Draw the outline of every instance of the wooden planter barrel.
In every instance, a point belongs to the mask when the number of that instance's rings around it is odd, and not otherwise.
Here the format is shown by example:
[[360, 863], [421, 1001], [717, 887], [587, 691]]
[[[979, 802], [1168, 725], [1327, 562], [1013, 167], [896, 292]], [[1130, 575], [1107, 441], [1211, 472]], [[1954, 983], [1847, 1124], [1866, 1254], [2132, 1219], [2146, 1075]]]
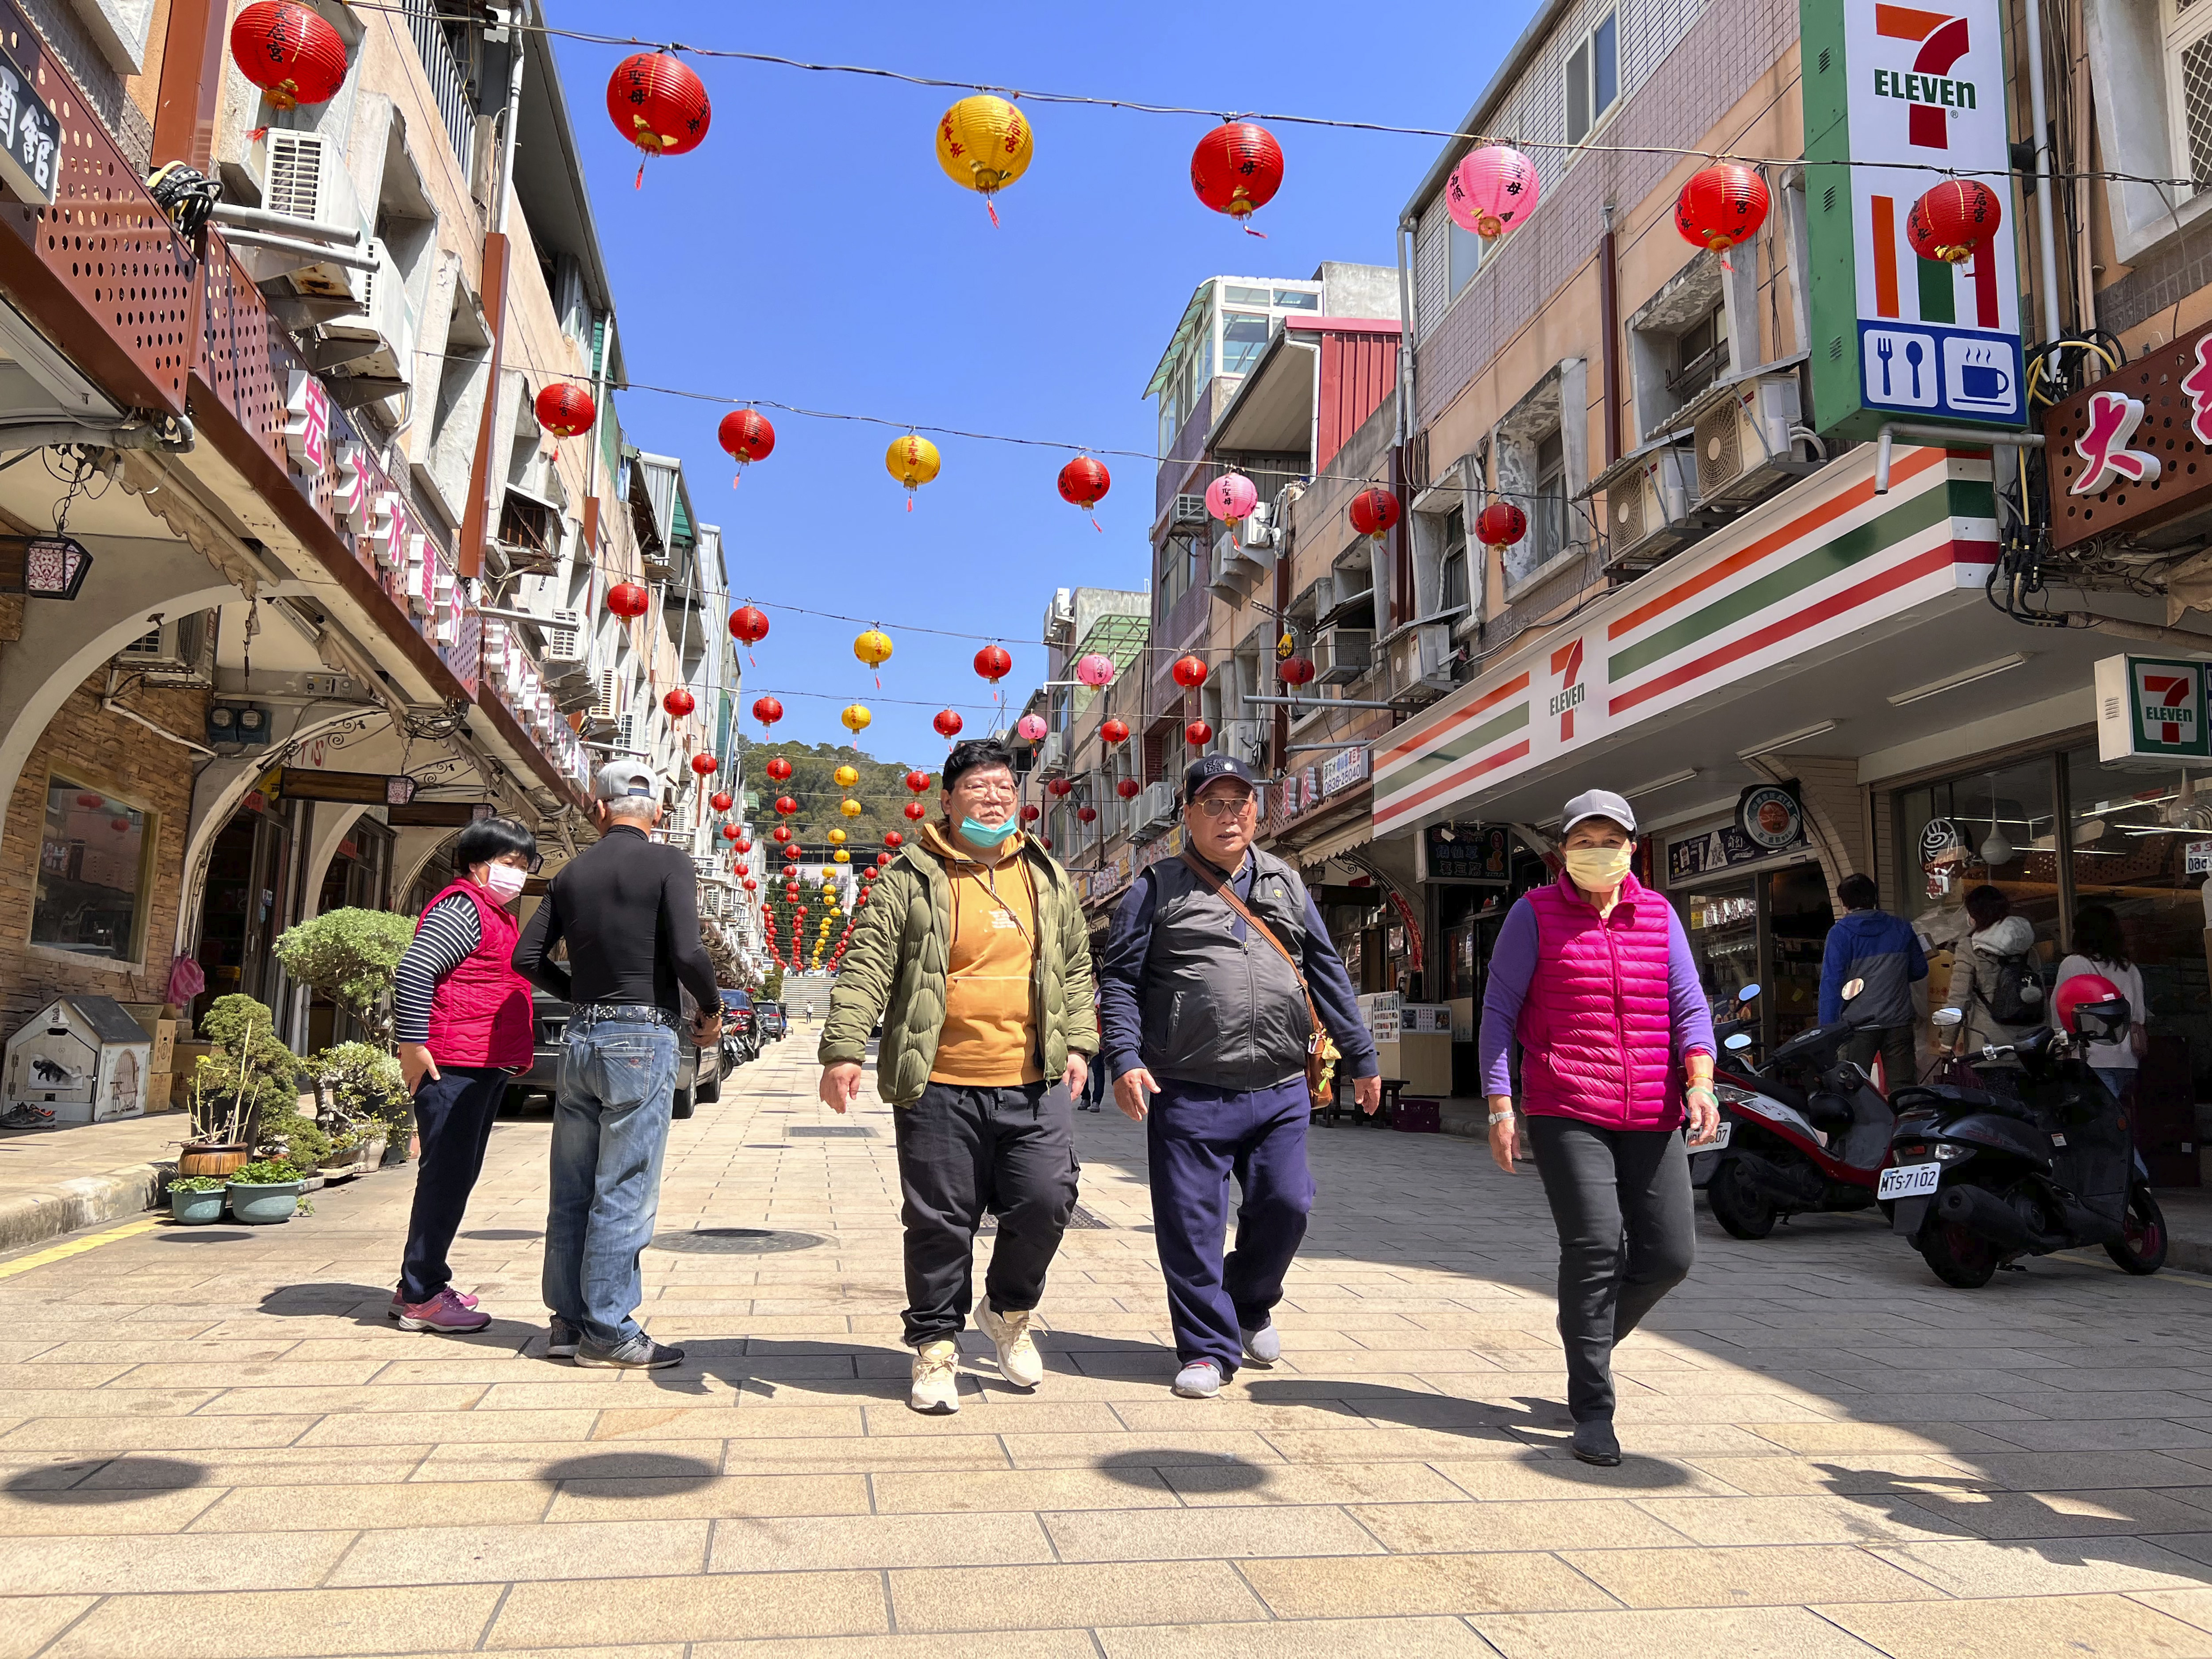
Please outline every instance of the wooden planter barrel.
[[250, 1161], [251, 1149], [246, 1144], [189, 1143], [181, 1149], [177, 1171], [181, 1176], [201, 1176], [226, 1177]]

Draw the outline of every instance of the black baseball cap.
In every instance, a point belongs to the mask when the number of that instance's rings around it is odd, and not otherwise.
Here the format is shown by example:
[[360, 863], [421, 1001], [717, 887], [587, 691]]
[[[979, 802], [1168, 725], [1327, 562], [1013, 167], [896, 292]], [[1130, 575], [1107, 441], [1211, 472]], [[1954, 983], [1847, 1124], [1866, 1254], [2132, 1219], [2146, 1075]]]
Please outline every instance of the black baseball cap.
[[1241, 781], [1256, 792], [1260, 782], [1243, 762], [1232, 756], [1217, 753], [1203, 757], [1188, 768], [1183, 776], [1182, 801], [1187, 805], [1196, 799], [1200, 792], [1210, 782], [1221, 777], [1231, 777]]

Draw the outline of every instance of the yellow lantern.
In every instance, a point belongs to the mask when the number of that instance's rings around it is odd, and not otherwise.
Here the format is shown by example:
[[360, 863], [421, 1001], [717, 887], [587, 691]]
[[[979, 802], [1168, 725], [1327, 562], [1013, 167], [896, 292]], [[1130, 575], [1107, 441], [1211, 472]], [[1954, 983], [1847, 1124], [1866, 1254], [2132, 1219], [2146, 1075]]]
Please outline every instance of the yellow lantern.
[[859, 635], [854, 642], [854, 652], [858, 659], [872, 669], [878, 667], [893, 654], [893, 646], [887, 635], [877, 629], [872, 628]]
[[865, 706], [857, 703], [846, 707], [841, 716], [841, 722], [848, 730], [856, 735], [872, 723], [872, 714]]
[[833, 846], [842, 846], [847, 839], [847, 832], [841, 829], [833, 829], [827, 832], [827, 837]]
[[850, 853], [845, 849], [841, 848], [834, 854], [834, 858], [836, 862], [842, 864], [849, 864], [851, 860]]
[[912, 511], [914, 490], [935, 478], [942, 463], [933, 443], [912, 433], [894, 441], [886, 451], [886, 465], [892, 477], [905, 486], [908, 495], [908, 511]]
[[849, 789], [857, 784], [859, 778], [857, 769], [849, 765], [840, 765], [833, 775], [834, 781], [842, 787]]
[[848, 797], [841, 801], [839, 811], [847, 817], [856, 817], [861, 815], [864, 810], [863, 805], [856, 799]]
[[937, 136], [937, 155], [942, 168], [953, 181], [983, 196], [994, 226], [998, 222], [991, 199], [1000, 189], [1021, 177], [1032, 159], [1034, 142], [1029, 122], [1012, 103], [991, 94], [975, 94], [956, 102], [940, 118]]

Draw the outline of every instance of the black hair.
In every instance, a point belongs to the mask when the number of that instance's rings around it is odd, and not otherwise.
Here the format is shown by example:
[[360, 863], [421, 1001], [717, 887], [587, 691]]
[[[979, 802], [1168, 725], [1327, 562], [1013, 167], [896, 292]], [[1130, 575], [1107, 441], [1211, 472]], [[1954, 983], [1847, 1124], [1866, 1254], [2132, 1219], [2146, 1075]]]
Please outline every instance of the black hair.
[[534, 834], [525, 825], [512, 817], [495, 816], [472, 821], [460, 831], [453, 845], [453, 858], [456, 869], [465, 871], [477, 863], [490, 863], [507, 854], [519, 854], [526, 858], [536, 858], [538, 850]]
[[2124, 969], [2129, 965], [2124, 940], [2118, 915], [2108, 906], [2093, 903], [2078, 908], [2074, 920], [2072, 945], [2074, 951], [2100, 963]]
[[942, 788], [949, 792], [966, 772], [981, 768], [1000, 767], [1013, 770], [1013, 756], [1006, 744], [994, 737], [966, 740], [953, 747], [941, 768]]
[[1964, 906], [1978, 930], [1986, 930], [2008, 916], [2011, 910], [2008, 896], [2000, 889], [1991, 884], [1983, 884], [1972, 890], [1965, 896]]
[[1871, 878], [1862, 873], [1854, 873], [1843, 878], [1838, 884], [1837, 896], [1848, 910], [1875, 908], [1879, 899], [1879, 891], [1876, 884]]

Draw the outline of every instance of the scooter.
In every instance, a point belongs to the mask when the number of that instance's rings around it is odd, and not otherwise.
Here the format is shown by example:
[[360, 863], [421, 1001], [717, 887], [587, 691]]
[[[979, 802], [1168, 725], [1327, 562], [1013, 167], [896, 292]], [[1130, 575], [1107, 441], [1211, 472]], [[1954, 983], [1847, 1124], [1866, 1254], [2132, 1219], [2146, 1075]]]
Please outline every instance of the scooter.
[[[1793, 1213], [1855, 1212], [1875, 1206], [1878, 1176], [1889, 1160], [1893, 1112], [1863, 1069], [1839, 1054], [1857, 1028], [1847, 1019], [1804, 1032], [1779, 1046], [1762, 1066], [1743, 1063], [1755, 1048], [1747, 1015], [1732, 1023], [1722, 1046], [1738, 1063], [1716, 1070], [1722, 1124], [1717, 1143], [1691, 1154], [1692, 1185], [1704, 1188], [1715, 1219], [1733, 1237], [1751, 1241], [1769, 1236], [1778, 1220]], [[1754, 984], [1738, 993], [1739, 1003], [1747, 1006], [1760, 993]], [[1863, 986], [1856, 979], [1843, 988], [1847, 1003]]]
[[[2044, 1026], [2011, 1044], [1985, 1048], [1968, 1062], [1992, 1085], [1984, 1091], [1925, 1085], [1898, 1091], [1893, 1166], [1882, 1175], [1877, 1196], [1890, 1210], [1892, 1231], [1911, 1242], [1939, 1279], [1955, 1288], [1980, 1288], [2016, 1259], [2098, 1244], [2125, 1273], [2148, 1276], [2165, 1265], [2169, 1239], [2144, 1162], [2132, 1143], [2124, 1109], [2082, 1056], [2079, 1042], [2063, 1031]], [[1956, 1026], [1963, 1016], [1955, 1009], [1941, 1009], [1933, 1016], [1939, 1026]]]

